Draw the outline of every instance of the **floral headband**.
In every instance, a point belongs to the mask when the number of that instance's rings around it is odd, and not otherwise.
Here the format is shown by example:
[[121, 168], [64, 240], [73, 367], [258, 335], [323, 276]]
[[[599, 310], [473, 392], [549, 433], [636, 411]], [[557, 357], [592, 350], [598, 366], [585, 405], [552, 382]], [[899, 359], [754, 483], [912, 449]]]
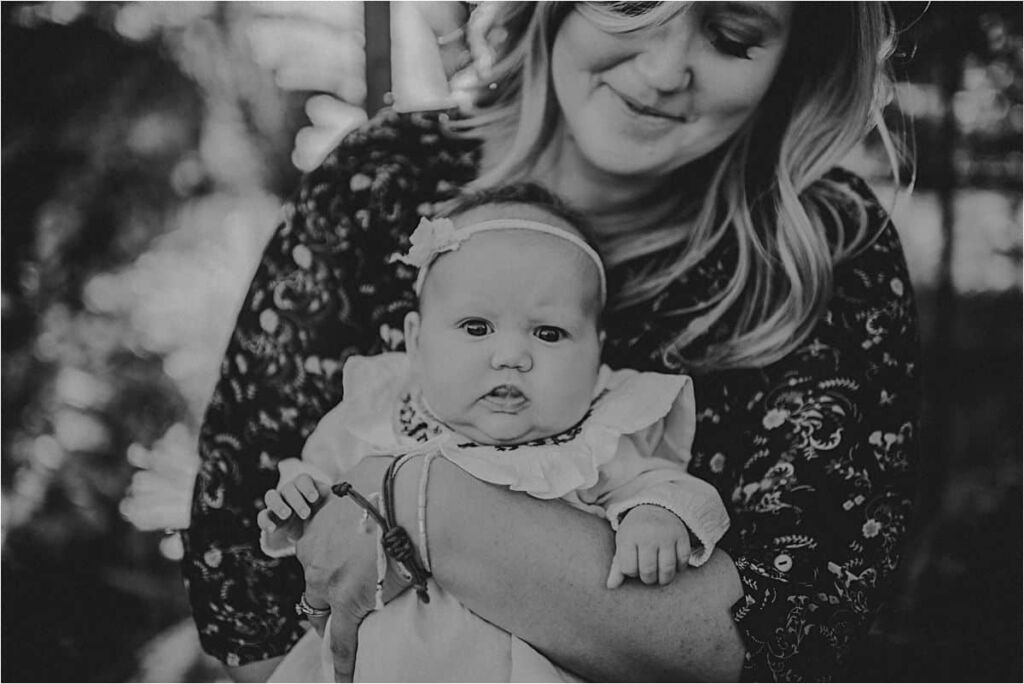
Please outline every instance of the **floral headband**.
[[477, 233], [500, 230], [530, 230], [559, 238], [569, 242], [584, 252], [598, 268], [600, 286], [600, 293], [602, 304], [606, 301], [606, 278], [604, 268], [600, 257], [595, 250], [579, 237], [559, 228], [540, 222], [522, 219], [492, 219], [455, 229], [454, 223], [449, 218], [440, 218], [432, 219], [422, 218], [410, 237], [411, 247], [405, 255], [395, 255], [392, 259], [420, 269], [413, 290], [420, 295], [429, 266], [436, 257], [444, 253], [457, 250], [461, 244]]

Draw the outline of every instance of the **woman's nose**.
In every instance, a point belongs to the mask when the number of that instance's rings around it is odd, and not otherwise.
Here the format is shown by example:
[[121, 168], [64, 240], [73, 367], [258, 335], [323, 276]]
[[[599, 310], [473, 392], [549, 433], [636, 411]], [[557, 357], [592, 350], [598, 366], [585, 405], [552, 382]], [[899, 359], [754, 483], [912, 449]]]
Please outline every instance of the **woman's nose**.
[[497, 338], [492, 357], [492, 367], [497, 370], [510, 369], [526, 372], [532, 369], [533, 362], [528, 343], [518, 335], [504, 335]]
[[640, 75], [649, 86], [663, 93], [672, 93], [686, 90], [692, 84], [693, 74], [690, 56], [691, 37], [689, 28], [673, 22], [652, 33], [644, 40], [642, 49], [635, 58], [635, 66]]

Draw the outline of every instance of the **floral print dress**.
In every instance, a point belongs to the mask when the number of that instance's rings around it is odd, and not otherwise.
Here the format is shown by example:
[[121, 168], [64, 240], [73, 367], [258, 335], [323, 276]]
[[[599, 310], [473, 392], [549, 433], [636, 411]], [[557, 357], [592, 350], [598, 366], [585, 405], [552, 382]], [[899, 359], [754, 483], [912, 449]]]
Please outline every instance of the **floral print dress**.
[[[916, 317], [908, 275], [896, 231], [861, 179], [837, 169], [829, 177], [862, 198], [879, 236], [872, 245], [836, 269], [833, 296], [812, 334], [793, 352], [765, 368], [710, 372], [695, 376], [699, 423], [689, 472], [717, 487], [731, 516], [731, 529], [719, 545], [735, 562], [745, 593], [732, 609], [747, 648], [743, 677], [760, 680], [841, 679], [851, 647], [864, 635], [882, 607], [908, 525], [915, 487], [917, 426], [920, 400]], [[295, 559], [273, 559], [261, 554], [256, 517], [265, 491], [277, 484], [277, 461], [298, 455], [320, 418], [341, 399], [341, 368], [347, 357], [402, 349], [402, 318], [414, 305], [415, 271], [388, 258], [407, 249], [409, 232], [478, 173], [479, 143], [446, 135], [443, 113], [399, 114], [387, 110], [348, 136], [318, 169], [304, 177], [296, 194], [286, 205], [242, 307], [201, 432], [199, 469], [182, 568], [203, 647], [230, 666], [284, 654], [306, 630], [293, 611], [304, 581]], [[690, 320], [657, 312], [678, 311], [716, 291], [730, 271], [736, 251], [725, 241], [685, 277], [653, 302], [609, 315], [604, 361], [613, 367], [665, 372], [688, 372], [665, 361], [662, 348]]]

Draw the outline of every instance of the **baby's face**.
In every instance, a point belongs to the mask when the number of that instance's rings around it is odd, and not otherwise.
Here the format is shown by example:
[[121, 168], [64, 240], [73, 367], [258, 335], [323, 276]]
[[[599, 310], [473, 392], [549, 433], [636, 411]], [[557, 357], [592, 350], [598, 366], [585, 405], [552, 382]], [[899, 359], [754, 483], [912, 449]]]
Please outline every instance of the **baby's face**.
[[602, 337], [598, 330], [599, 302], [597, 268], [580, 249], [561, 239], [530, 231], [505, 230], [475, 234], [457, 250], [439, 257], [428, 272], [421, 297], [421, 312], [409, 314], [406, 323], [406, 342], [416, 376], [428, 405], [448, 426], [480, 444], [514, 444], [560, 433], [579, 422], [590, 406], [599, 368]]

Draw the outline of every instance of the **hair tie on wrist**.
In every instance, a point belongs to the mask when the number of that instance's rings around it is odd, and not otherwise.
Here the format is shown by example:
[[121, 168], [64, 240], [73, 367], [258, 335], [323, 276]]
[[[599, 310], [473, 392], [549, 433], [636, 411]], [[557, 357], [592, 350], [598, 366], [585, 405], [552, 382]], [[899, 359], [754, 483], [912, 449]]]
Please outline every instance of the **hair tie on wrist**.
[[417, 517], [419, 536], [419, 556], [427, 573], [431, 573], [431, 564], [429, 556], [429, 548], [427, 540], [426, 515], [426, 509], [427, 489], [430, 467], [433, 460], [438, 455], [438, 451], [432, 451], [426, 455], [421, 471], [418, 494]]

